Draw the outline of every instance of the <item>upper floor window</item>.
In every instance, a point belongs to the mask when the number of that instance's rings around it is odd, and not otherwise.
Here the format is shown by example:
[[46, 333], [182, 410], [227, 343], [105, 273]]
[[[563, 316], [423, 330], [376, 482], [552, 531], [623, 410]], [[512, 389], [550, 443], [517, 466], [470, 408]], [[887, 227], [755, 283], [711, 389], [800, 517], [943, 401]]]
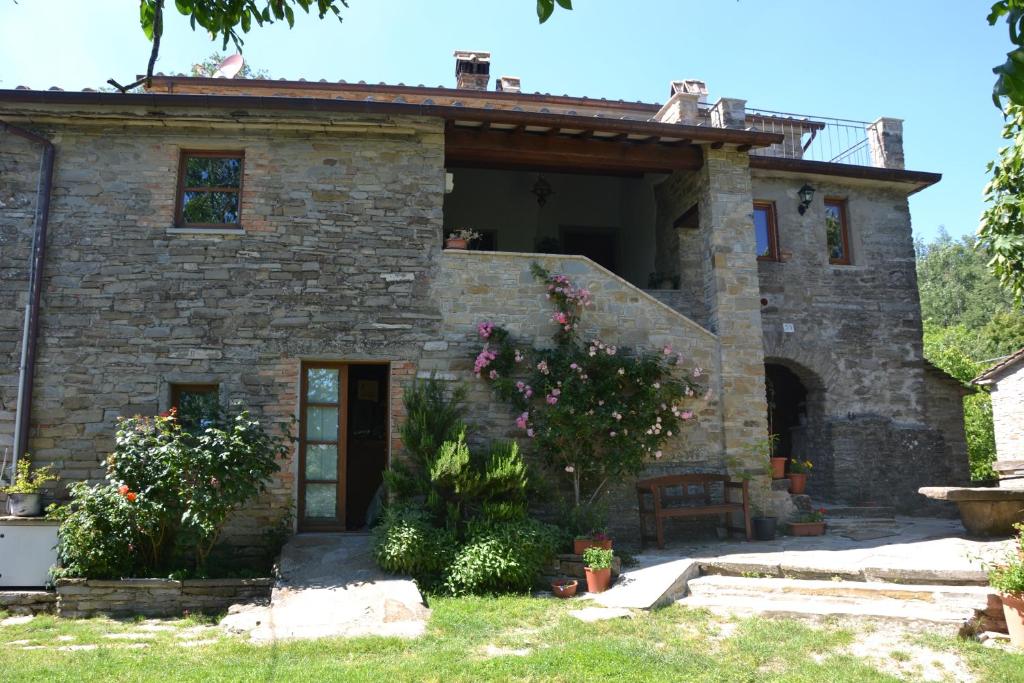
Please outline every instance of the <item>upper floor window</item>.
[[213, 228], [241, 228], [240, 217], [240, 205], [244, 154], [239, 151], [196, 151], [182, 150], [180, 159], [176, 211], [176, 227]]
[[753, 211], [754, 224], [756, 240], [757, 256], [758, 260], [779, 260], [778, 235], [774, 202], [764, 201], [755, 201]]
[[846, 200], [834, 198], [826, 198], [824, 202], [826, 222], [827, 245], [830, 264], [845, 265], [852, 264], [849, 241]]

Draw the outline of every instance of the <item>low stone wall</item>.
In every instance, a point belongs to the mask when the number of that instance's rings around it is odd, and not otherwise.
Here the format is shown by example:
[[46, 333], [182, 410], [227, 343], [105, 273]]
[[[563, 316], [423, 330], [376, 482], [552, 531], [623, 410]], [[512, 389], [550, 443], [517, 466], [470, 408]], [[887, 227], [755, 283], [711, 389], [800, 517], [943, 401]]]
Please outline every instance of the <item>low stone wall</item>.
[[137, 616], [158, 617], [180, 616], [186, 612], [213, 613], [223, 611], [235, 603], [267, 601], [270, 597], [274, 580], [269, 578], [252, 579], [211, 579], [178, 581], [161, 579], [88, 580], [84, 579], [61, 579], [56, 582], [57, 614], [62, 617], [71, 618], [89, 617], [102, 614], [113, 617]]
[[53, 613], [56, 609], [57, 595], [54, 591], [33, 590], [31, 591], [0, 591], [0, 610], [11, 614], [18, 615]]

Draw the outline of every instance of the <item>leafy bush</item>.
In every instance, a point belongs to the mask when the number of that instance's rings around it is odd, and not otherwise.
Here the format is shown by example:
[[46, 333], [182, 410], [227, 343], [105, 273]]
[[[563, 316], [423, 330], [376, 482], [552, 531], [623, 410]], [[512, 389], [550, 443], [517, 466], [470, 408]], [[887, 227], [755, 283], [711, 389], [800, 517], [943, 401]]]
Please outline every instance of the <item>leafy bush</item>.
[[462, 404], [464, 391], [460, 386], [447, 393], [443, 384], [433, 378], [415, 383], [404, 392], [407, 417], [402, 429], [403, 441], [412, 461], [409, 466], [399, 464], [384, 476], [393, 502], [375, 531], [374, 554], [378, 565], [385, 571], [410, 574], [425, 588], [457, 594], [515, 592], [530, 590], [538, 574], [555, 550], [558, 531], [553, 527], [528, 518], [526, 511], [530, 483], [526, 464], [515, 442], [495, 442], [487, 454], [472, 451], [467, 443]]
[[484, 522], [472, 525], [467, 541], [458, 551], [446, 571], [445, 587], [451, 594], [485, 594], [507, 592], [528, 592], [533, 586], [540, 572], [553, 557], [558, 541], [558, 532], [552, 527], [532, 519], [524, 518], [518, 521]]
[[379, 567], [388, 572], [412, 575], [424, 586], [434, 586], [439, 582], [455, 551], [456, 539], [453, 532], [432, 526], [426, 513], [412, 509], [391, 507], [386, 510], [380, 524], [374, 531], [374, 557]]
[[11, 485], [0, 489], [5, 494], [34, 494], [39, 493], [44, 485], [49, 482], [58, 480], [58, 476], [53, 470], [52, 466], [48, 466], [32, 469], [27, 454], [17, 462], [15, 479]]
[[[285, 439], [268, 435], [257, 420], [244, 411], [231, 417], [217, 412], [205, 418], [182, 422], [172, 413], [153, 418], [137, 416], [120, 420], [114, 451], [107, 460], [106, 485], [73, 487], [71, 504], [55, 513], [62, 521], [59, 549], [64, 574], [96, 578], [130, 570], [137, 576], [164, 576], [185, 570], [202, 572], [230, 512], [263, 492], [270, 476], [280, 469], [276, 459], [286, 454]], [[95, 552], [89, 543], [99, 544]], [[127, 551], [131, 558], [119, 557]]]
[[612, 549], [606, 549], [595, 546], [592, 546], [585, 549], [583, 555], [584, 566], [594, 571], [598, 571], [612, 567], [614, 555]]
[[84, 577], [100, 579], [113, 579], [137, 575], [144, 564], [142, 558], [149, 554], [144, 547], [153, 534], [157, 524], [157, 512], [152, 504], [145, 501], [131, 500], [109, 485], [90, 486], [82, 481], [69, 485], [70, 502], [63, 506], [52, 508], [52, 515], [61, 522], [58, 546], [59, 569], [53, 571], [55, 577]]
[[989, 570], [988, 577], [990, 586], [1002, 593], [1013, 595], [1017, 597], [1024, 597], [1024, 560], [1018, 556], [1013, 556], [1004, 564], [996, 565]]

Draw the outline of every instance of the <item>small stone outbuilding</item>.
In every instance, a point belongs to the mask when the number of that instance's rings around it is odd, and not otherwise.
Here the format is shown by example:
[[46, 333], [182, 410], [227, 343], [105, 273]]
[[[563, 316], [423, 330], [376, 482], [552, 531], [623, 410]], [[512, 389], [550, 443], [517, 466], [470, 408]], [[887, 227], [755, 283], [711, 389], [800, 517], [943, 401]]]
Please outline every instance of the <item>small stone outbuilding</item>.
[[991, 394], [997, 457], [993, 467], [999, 475], [1001, 487], [1024, 489], [1024, 349], [1020, 349], [993, 366], [973, 381], [977, 385], [988, 387]]

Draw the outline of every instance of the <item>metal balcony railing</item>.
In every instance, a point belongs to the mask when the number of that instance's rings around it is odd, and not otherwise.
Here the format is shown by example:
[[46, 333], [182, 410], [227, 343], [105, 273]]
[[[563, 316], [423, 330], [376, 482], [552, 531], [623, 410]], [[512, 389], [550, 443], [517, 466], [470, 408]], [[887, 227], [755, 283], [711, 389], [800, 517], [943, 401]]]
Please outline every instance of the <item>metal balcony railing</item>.
[[871, 134], [871, 122], [824, 117], [809, 116], [765, 110], [747, 108], [746, 112], [747, 126], [753, 129], [785, 135], [783, 142], [767, 148], [751, 150], [752, 155], [798, 159], [864, 166], [875, 166], [869, 138]]

